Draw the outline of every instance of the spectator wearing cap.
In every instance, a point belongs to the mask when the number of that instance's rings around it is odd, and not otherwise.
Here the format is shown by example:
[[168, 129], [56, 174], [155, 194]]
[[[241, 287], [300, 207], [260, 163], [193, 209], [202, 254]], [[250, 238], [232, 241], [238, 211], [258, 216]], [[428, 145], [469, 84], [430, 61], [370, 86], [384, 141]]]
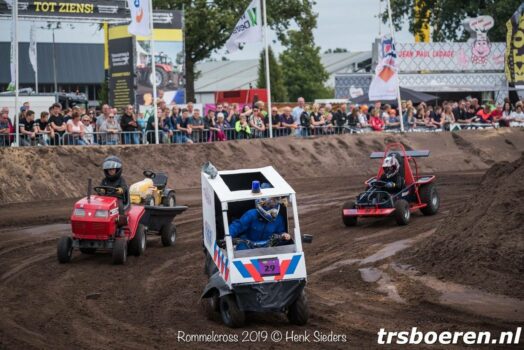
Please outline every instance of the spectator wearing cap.
[[[298, 124], [295, 120], [293, 115], [291, 113], [291, 109], [289, 106], [285, 106], [287, 107], [284, 107], [284, 112], [281, 119], [281, 125], [287, 130], [286, 134], [289, 135], [293, 134], [298, 128]], [[303, 108], [300, 110], [303, 111]]]
[[192, 132], [192, 128], [189, 122], [190, 117], [189, 116], [189, 112], [187, 108], [183, 108], [181, 115], [177, 119], [176, 124], [177, 132], [176, 138], [178, 143], [193, 143], [191, 136]]
[[52, 140], [52, 145], [59, 145], [59, 141], [62, 136], [66, 131], [66, 124], [63, 116], [61, 113], [61, 105], [58, 103], [56, 103], [51, 106], [51, 115], [49, 119], [49, 122], [55, 136]]
[[103, 139], [107, 145], [115, 145], [119, 143], [119, 134], [121, 130], [120, 124], [116, 120], [115, 114], [111, 111], [107, 119], [105, 120], [100, 128], [100, 132], [106, 135], [101, 135]]
[[35, 126], [34, 113], [31, 109], [25, 112], [25, 116], [19, 120], [20, 142], [21, 146], [35, 146], [37, 143], [37, 133], [35, 130]]
[[2, 109], [0, 112], [0, 147], [6, 147], [10, 145], [11, 143], [10, 139], [11, 127], [12, 129], [11, 123], [9, 117], [9, 113], [7, 109]]
[[397, 115], [396, 110], [392, 108], [391, 107], [388, 111], [388, 116], [385, 121], [385, 128], [388, 129], [396, 129], [400, 127], [400, 120]]
[[252, 112], [251, 116], [249, 118], [249, 125], [251, 129], [251, 133], [254, 138], [263, 138], [265, 135], [266, 128], [265, 126], [263, 117], [259, 108], [256, 104]]

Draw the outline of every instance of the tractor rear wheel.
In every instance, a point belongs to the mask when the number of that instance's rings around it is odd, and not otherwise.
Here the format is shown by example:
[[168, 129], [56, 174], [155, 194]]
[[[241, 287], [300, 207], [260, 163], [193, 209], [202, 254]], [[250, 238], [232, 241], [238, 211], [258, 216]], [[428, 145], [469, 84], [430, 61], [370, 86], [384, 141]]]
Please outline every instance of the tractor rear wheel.
[[396, 221], [398, 225], [407, 225], [409, 222], [411, 213], [410, 212], [410, 208], [409, 204], [406, 200], [402, 199], [399, 199], [395, 204], [395, 211], [394, 213]]
[[349, 201], [343, 204], [342, 218], [343, 222], [346, 227], [356, 226], [357, 224], [358, 218], [355, 216], [345, 216], [343, 212], [346, 209], [355, 209], [356, 207], [356, 203], [352, 201]]
[[155, 200], [153, 196], [151, 195], [147, 195], [144, 200], [144, 205], [149, 206], [155, 206]]
[[73, 241], [71, 237], [61, 237], [58, 242], [57, 247], [57, 256], [59, 263], [66, 263], [70, 262], [72, 258], [73, 246]]
[[113, 264], [118, 265], [124, 264], [126, 262], [127, 256], [127, 248], [128, 243], [126, 238], [116, 238], [114, 244], [112, 254], [112, 260]]
[[290, 323], [296, 325], [302, 326], [306, 324], [308, 320], [309, 314], [309, 310], [307, 302], [307, 298], [304, 290], [302, 290], [295, 302], [290, 305], [288, 309], [287, 316]]
[[142, 255], [145, 252], [146, 248], [146, 235], [144, 226], [141, 224], [139, 224], [135, 235], [131, 241], [129, 243], [129, 254], [133, 255], [138, 256]]
[[436, 187], [434, 183], [431, 183], [420, 186], [419, 191], [421, 202], [426, 204], [426, 207], [419, 209], [425, 215], [433, 215], [437, 213], [440, 205], [440, 199]]
[[240, 310], [233, 294], [228, 294], [223, 296], [219, 298], [220, 304], [220, 311], [222, 319], [225, 325], [232, 328], [237, 328], [243, 326], [245, 322], [245, 315], [244, 311]]
[[163, 205], [166, 207], [175, 207], [176, 205], [176, 196], [174, 192], [174, 191], [170, 192], [169, 192], [168, 196], [163, 199]]
[[168, 223], [170, 224], [164, 225], [160, 228], [161, 241], [164, 247], [166, 247], [171, 246], [175, 244], [176, 236], [176, 226], [172, 223]]

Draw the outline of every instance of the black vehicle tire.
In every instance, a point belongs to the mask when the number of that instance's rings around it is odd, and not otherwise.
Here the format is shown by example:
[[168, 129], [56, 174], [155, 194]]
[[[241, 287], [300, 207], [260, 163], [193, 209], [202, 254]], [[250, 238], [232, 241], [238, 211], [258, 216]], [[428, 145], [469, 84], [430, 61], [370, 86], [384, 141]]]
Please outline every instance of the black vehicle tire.
[[57, 256], [59, 263], [66, 263], [70, 262], [72, 258], [73, 246], [73, 241], [71, 237], [61, 237], [58, 242], [57, 247]]
[[126, 262], [128, 245], [127, 239], [123, 238], [117, 238], [114, 243], [112, 254], [112, 260], [113, 264], [118, 265], [124, 264]]
[[162, 245], [165, 247], [171, 246], [175, 244], [176, 236], [176, 226], [172, 223], [168, 224], [161, 227], [160, 232]]
[[225, 325], [229, 327], [234, 328], [242, 327], [245, 322], [245, 313], [239, 309], [235, 296], [232, 294], [228, 294], [223, 296], [219, 298], [220, 304], [220, 313], [223, 321]]
[[409, 223], [410, 217], [411, 216], [409, 203], [405, 200], [401, 199], [395, 203], [395, 209], [394, 216], [395, 214], [395, 219], [398, 225], [406, 225]]
[[309, 315], [309, 310], [307, 302], [307, 297], [304, 290], [302, 291], [296, 300], [288, 308], [287, 316], [290, 323], [296, 325], [302, 326], [307, 324], [308, 319]]
[[420, 186], [419, 191], [421, 202], [427, 204], [427, 206], [419, 210], [425, 215], [433, 215], [437, 213], [440, 205], [440, 199], [438, 194], [437, 189], [434, 183], [431, 183]]
[[79, 248], [80, 252], [83, 254], [91, 255], [95, 254], [95, 253], [97, 249], [95, 248]]
[[201, 306], [207, 319], [210, 320], [215, 320], [218, 312], [219, 312], [220, 308], [219, 303], [219, 297], [217, 292], [215, 291], [210, 297], [201, 299]]
[[175, 207], [176, 205], [176, 196], [174, 191], [172, 191], [164, 198], [163, 199], [163, 205], [166, 207]]
[[[156, 73], [158, 73], [159, 80], [158, 78], [156, 82], [157, 88], [162, 88], [166, 85], [168, 78], [167, 73], [161, 68], [156, 67], [155, 70]], [[151, 87], [153, 85], [151, 72], [148, 76], [148, 81]]]
[[151, 195], [147, 195], [144, 200], [144, 205], [147, 206], [155, 206], [155, 200], [153, 196]]
[[[346, 227], [356, 226], [358, 221], [358, 219], [355, 215], [354, 217], [350, 217], [344, 216], [343, 211], [342, 212], [342, 218], [343, 222]], [[356, 206], [355, 202], [351, 201], [349, 201], [343, 204], [343, 210], [346, 209], [355, 209]]]
[[128, 252], [130, 255], [139, 256], [143, 254], [145, 252], [147, 243], [146, 238], [145, 227], [141, 224], [139, 224], [135, 235], [131, 241], [129, 243]]

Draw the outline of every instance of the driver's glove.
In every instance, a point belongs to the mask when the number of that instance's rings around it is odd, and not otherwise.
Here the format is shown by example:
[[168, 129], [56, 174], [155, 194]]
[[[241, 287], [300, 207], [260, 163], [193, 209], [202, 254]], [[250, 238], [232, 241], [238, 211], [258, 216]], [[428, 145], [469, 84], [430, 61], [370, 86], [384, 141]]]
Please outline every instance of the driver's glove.
[[104, 195], [105, 193], [106, 195], [106, 190], [104, 189], [99, 189], [100, 194]]
[[123, 195], [124, 193], [124, 189], [119, 187], [119, 188], [116, 189], [116, 193], [120, 195]]
[[387, 182], [385, 187], [388, 189], [394, 189], [395, 187], [395, 183], [393, 182]]

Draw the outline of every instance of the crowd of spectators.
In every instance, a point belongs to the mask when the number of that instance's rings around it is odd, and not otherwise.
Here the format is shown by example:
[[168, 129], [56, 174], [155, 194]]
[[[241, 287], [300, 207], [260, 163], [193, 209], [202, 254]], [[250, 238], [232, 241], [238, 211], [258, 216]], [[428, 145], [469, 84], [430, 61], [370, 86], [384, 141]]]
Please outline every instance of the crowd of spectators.
[[[303, 98], [299, 98], [295, 107], [284, 106], [280, 110], [273, 105], [269, 114], [261, 100], [251, 106], [225, 103], [209, 108], [205, 114], [190, 102], [182, 108], [176, 105], [168, 106], [162, 100], [158, 101], [158, 119], [159, 139], [161, 143], [195, 143], [269, 137], [270, 133], [275, 137], [292, 135], [305, 137], [317, 135], [352, 132], [400, 131], [401, 121], [397, 108], [377, 102], [372, 105], [341, 104], [336, 109], [330, 104], [306, 104]], [[63, 109], [57, 102], [36, 117], [27, 102], [23, 104], [19, 117], [20, 146], [69, 145], [103, 145], [155, 143], [155, 119], [151, 109], [146, 114], [138, 113], [131, 104], [120, 111], [106, 104], [99, 110], [78, 107]], [[506, 127], [524, 124], [524, 106], [522, 100], [513, 105], [508, 101], [502, 104], [485, 103], [481, 106], [476, 98], [445, 102], [436, 106], [420, 103], [416, 106], [410, 101], [402, 101], [402, 119], [405, 131], [451, 130], [469, 125]], [[9, 116], [9, 110], [3, 107], [0, 111], [0, 146], [8, 146], [13, 143], [15, 130]]]

